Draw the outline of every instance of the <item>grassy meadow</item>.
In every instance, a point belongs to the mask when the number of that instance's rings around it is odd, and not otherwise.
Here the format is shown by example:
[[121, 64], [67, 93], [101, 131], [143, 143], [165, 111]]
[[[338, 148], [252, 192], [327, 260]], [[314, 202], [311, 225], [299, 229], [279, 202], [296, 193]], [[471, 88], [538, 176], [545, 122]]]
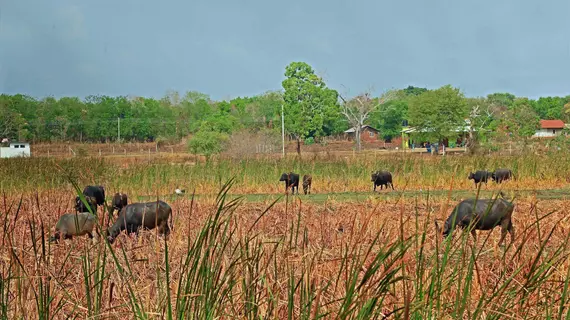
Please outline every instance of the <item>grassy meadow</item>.
[[[48, 159], [42, 158], [0, 160], [0, 273], [0, 318], [174, 319], [570, 319], [570, 269], [568, 236], [568, 183], [570, 176], [570, 154], [555, 155], [448, 157], [405, 155], [298, 160], [218, 160], [205, 163], [171, 163], [160, 161], [127, 164], [103, 158]], [[138, 237], [121, 234], [112, 246], [100, 237], [94, 242], [83, 236], [55, 244], [47, 241], [60, 214], [73, 211], [74, 183], [81, 188], [88, 184], [103, 184], [109, 201], [115, 191], [127, 192], [131, 201], [163, 199], [173, 207], [174, 227], [168, 239], [156, 235], [156, 230], [142, 231]], [[444, 241], [434, 228], [433, 219], [445, 219], [458, 200], [478, 195], [467, 174], [474, 169], [511, 168], [517, 179], [500, 185], [492, 183], [481, 187], [480, 196], [491, 197], [502, 189], [516, 204], [513, 217], [516, 239], [504, 248], [497, 247], [500, 231], [479, 232], [476, 242], [468, 232], [455, 231], [454, 238]], [[284, 185], [277, 180], [284, 171], [313, 175], [313, 195], [284, 195]], [[383, 169], [393, 172], [395, 189], [372, 194], [371, 171]], [[104, 210], [100, 207], [98, 233], [103, 234], [107, 226]], [[183, 196], [172, 196], [177, 185], [188, 193]]]

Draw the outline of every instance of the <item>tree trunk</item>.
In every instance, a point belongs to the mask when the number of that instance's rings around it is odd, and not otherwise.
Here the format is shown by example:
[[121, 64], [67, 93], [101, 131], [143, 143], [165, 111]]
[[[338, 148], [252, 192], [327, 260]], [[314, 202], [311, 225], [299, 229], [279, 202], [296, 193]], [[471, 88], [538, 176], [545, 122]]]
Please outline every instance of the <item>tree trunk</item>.
[[357, 151], [361, 151], [361, 132], [360, 128], [356, 128], [355, 131], [356, 137]]
[[476, 145], [477, 143], [475, 139], [475, 136], [472, 129], [469, 132], [469, 137], [467, 141], [466, 142], [466, 147], [468, 151], [468, 154], [471, 155], [475, 154], [476, 149]]
[[301, 140], [299, 136], [297, 139], [297, 152], [300, 157], [301, 154]]

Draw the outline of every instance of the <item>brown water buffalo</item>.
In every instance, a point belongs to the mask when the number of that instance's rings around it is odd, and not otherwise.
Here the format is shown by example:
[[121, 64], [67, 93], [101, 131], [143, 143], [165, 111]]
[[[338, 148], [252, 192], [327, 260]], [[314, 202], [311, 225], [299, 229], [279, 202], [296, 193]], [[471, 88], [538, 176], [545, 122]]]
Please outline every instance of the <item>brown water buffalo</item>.
[[57, 241], [61, 238], [70, 239], [74, 236], [81, 236], [87, 234], [89, 238], [93, 238], [93, 230], [97, 222], [97, 218], [95, 215], [88, 212], [82, 212], [80, 213], [68, 213], [61, 216], [56, 224], [55, 230], [55, 234], [49, 239], [52, 242]]
[[312, 180], [312, 176], [310, 175], [304, 175], [303, 177], [303, 181], [302, 185], [304, 194], [310, 194], [311, 192]]

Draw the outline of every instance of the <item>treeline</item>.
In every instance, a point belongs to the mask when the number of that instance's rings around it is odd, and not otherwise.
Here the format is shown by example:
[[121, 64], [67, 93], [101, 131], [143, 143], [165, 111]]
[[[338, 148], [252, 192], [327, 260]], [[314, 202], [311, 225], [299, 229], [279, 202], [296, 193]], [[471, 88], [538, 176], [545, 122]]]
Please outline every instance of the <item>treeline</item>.
[[90, 96], [85, 99], [74, 97], [53, 98], [47, 97], [39, 99], [21, 94], [0, 96], [0, 137], [36, 142], [65, 141], [100, 142], [117, 141], [119, 137], [123, 141], [140, 141], [175, 140], [193, 134], [200, 143], [194, 146], [194, 151], [200, 152], [200, 144], [218, 144], [238, 129], [281, 131], [281, 106], [284, 105], [286, 129], [290, 136], [300, 141], [338, 134], [360, 122], [374, 126], [388, 139], [399, 135], [403, 123], [409, 121], [410, 125], [425, 126], [425, 120], [430, 112], [440, 118], [446, 116], [444, 111], [459, 108], [463, 111], [454, 115], [458, 118], [468, 117], [475, 111], [488, 114], [491, 120], [503, 119], [503, 124], [526, 126], [526, 135], [536, 126], [537, 119], [555, 119], [570, 120], [570, 97], [543, 97], [536, 100], [518, 97], [508, 93], [498, 93], [479, 98], [467, 98], [457, 89], [447, 86], [453, 92], [440, 89], [432, 90], [410, 86], [404, 89], [391, 91], [379, 97], [374, 97], [367, 93], [347, 100], [338, 91], [328, 88], [306, 63], [294, 62], [286, 68], [283, 91], [268, 92], [252, 97], [240, 97], [227, 101], [214, 101], [206, 94], [191, 91], [181, 95], [176, 92], [169, 92], [163, 98]]
[[39, 99], [24, 95], [0, 95], [0, 136], [15, 139], [23, 139], [36, 142], [63, 141], [105, 142], [118, 140], [120, 125], [120, 137], [122, 141], [153, 141], [159, 139], [174, 139], [183, 137], [195, 132], [200, 128], [215, 127], [223, 132], [230, 132], [239, 127], [256, 128], [271, 128], [274, 122], [280, 120], [281, 93], [271, 92], [248, 98], [237, 98], [230, 101], [212, 101], [207, 95], [196, 92], [189, 92], [182, 96], [173, 92], [160, 99], [137, 97], [128, 97], [90, 96], [83, 100], [76, 97], [65, 97], [58, 99], [51, 97]]

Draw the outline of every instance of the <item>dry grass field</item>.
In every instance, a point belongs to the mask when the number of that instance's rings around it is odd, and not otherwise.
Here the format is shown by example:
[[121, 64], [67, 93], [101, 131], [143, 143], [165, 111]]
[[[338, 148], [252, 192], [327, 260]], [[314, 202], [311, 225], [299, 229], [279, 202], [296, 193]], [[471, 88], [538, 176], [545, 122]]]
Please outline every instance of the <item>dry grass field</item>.
[[[366, 160], [274, 161], [224, 162], [189, 165], [157, 163], [123, 166], [98, 159], [55, 160], [37, 159], [1, 161], [0, 247], [0, 317], [5, 318], [66, 318], [115, 319], [121, 318], [234, 319], [552, 319], [568, 318], [570, 272], [568, 238], [568, 157], [531, 156], [514, 158], [420, 157], [392, 157]], [[76, 193], [71, 183], [106, 185], [108, 202], [114, 191], [126, 191], [132, 199], [163, 199], [173, 207], [174, 227], [167, 240], [154, 231], [142, 231], [138, 236], [123, 234], [111, 245], [99, 236], [96, 242], [84, 237], [53, 243], [47, 241], [60, 214], [72, 211], [72, 201]], [[476, 196], [477, 191], [466, 177], [470, 169], [480, 168], [512, 167], [518, 179], [499, 185], [482, 186], [481, 194], [488, 197], [503, 189], [516, 205], [513, 220], [516, 237], [513, 244], [508, 236], [505, 249], [497, 246], [500, 230], [479, 232], [476, 242], [469, 233], [456, 230], [452, 239], [444, 241], [435, 229], [433, 219], [445, 219], [459, 199]], [[281, 171], [312, 172], [315, 182], [314, 195], [286, 196], [277, 180]], [[386, 168], [394, 173], [396, 190], [372, 194], [369, 174], [375, 168]], [[104, 211], [100, 207], [98, 231], [103, 234], [107, 226]], [[188, 190], [185, 196], [171, 196], [177, 184]]]

